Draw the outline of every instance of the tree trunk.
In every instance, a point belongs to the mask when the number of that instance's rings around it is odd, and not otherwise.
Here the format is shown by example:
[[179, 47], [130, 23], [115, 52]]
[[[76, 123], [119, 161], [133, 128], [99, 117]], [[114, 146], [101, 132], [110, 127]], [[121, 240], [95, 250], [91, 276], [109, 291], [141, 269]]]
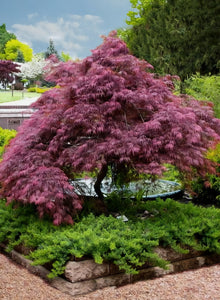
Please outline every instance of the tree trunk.
[[107, 163], [106, 165], [103, 165], [99, 173], [98, 174], [97, 179], [94, 185], [94, 188], [96, 193], [98, 197], [98, 201], [96, 201], [96, 202], [99, 207], [96, 208], [102, 213], [107, 213], [107, 209], [106, 206], [104, 202], [104, 196], [101, 190], [101, 184], [103, 180], [106, 176], [108, 169]]

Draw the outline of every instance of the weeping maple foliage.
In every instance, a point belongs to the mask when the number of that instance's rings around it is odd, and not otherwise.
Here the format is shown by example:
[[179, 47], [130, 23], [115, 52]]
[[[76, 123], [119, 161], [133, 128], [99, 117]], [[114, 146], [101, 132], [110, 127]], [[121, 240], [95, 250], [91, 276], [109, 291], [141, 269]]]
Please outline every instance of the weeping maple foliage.
[[41, 217], [45, 214], [52, 215], [54, 224], [72, 223], [74, 214], [82, 208], [82, 202], [70, 182], [74, 173], [97, 170], [97, 180], [94, 188], [101, 199], [100, 185], [107, 172], [108, 166], [113, 166], [118, 172], [131, 169], [139, 173], [145, 173], [159, 176], [163, 170], [162, 163], [170, 163], [175, 165], [182, 171], [191, 172], [192, 168], [202, 175], [214, 169], [211, 162], [205, 158], [204, 153], [215, 141], [220, 139], [220, 120], [214, 118], [212, 107], [206, 103], [187, 98], [176, 97], [172, 92], [173, 85], [170, 76], [159, 78], [146, 70], [153, 68], [147, 62], [136, 58], [130, 54], [125, 43], [116, 37], [116, 33], [112, 32], [99, 47], [92, 51], [92, 55], [79, 62], [58, 63], [54, 66], [49, 68], [47, 80], [55, 82], [60, 88], [51, 90], [43, 94], [33, 106], [37, 110], [29, 120], [25, 121], [19, 129], [17, 136], [12, 141], [6, 152], [0, 165], [0, 180], [2, 184], [1, 195], [7, 198], [8, 202], [16, 200], [25, 203], [35, 203]]

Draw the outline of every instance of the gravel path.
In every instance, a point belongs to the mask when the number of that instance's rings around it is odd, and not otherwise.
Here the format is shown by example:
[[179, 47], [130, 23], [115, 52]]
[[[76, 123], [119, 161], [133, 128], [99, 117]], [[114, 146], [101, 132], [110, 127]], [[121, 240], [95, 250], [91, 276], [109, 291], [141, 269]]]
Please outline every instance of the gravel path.
[[128, 285], [118, 288], [112, 287], [99, 290], [84, 296], [72, 297], [61, 292], [51, 287], [44, 281], [40, 278], [30, 273], [22, 267], [16, 264], [4, 255], [0, 254], [0, 300], [86, 300], [207, 300], [220, 300], [220, 264], [191, 271], [186, 271], [182, 273], [174, 274], [151, 280], [144, 281]]

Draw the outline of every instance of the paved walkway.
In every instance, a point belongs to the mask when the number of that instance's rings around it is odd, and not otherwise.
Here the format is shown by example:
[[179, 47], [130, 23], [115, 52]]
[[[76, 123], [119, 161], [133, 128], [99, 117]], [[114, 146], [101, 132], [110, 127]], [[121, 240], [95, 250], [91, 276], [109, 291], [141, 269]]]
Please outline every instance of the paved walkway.
[[31, 98], [25, 98], [20, 100], [9, 102], [0, 103], [0, 106], [21, 106], [19, 105], [23, 106], [30, 105], [36, 101], [39, 97], [35, 97]]

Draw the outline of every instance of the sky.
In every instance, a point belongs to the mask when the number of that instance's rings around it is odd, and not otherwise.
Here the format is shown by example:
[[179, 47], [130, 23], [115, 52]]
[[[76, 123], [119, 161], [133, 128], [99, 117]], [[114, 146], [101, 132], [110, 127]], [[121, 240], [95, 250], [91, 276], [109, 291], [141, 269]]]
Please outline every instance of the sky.
[[34, 53], [45, 52], [49, 44], [49, 39], [53, 40], [55, 48], [59, 53], [63, 52], [70, 55], [73, 59], [78, 58], [82, 59], [90, 55], [90, 50], [94, 49], [102, 43], [101, 35], [108, 35], [109, 32], [115, 29], [126, 27], [126, 15], [131, 8], [130, 0], [9, 0], [11, 1], [0, 0], [0, 25], [6, 24], [6, 30], [15, 34], [18, 40], [29, 45], [33, 49]]

